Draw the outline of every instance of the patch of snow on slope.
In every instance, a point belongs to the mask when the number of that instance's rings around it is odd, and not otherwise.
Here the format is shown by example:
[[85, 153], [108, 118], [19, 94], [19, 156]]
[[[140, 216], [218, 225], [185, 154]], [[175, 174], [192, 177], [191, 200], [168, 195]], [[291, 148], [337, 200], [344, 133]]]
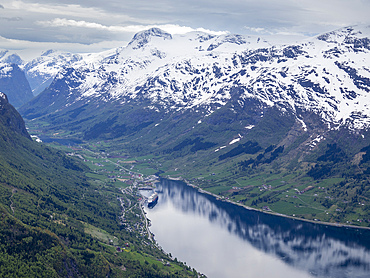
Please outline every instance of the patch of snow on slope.
[[12, 71], [13, 71], [13, 67], [9, 64], [4, 63], [0, 63], [0, 77], [9, 77]]
[[317, 135], [316, 137], [307, 144], [310, 148], [310, 149], [314, 149], [312, 148], [316, 147], [317, 144], [323, 140], [325, 140], [325, 137], [321, 135]]
[[305, 132], [307, 131], [307, 127], [304, 121], [300, 119], [297, 117], [296, 119], [301, 123], [302, 127]]
[[215, 150], [215, 152], [217, 152], [221, 150], [222, 149], [226, 148], [226, 146], [221, 146], [221, 147]]
[[0, 92], [0, 97], [4, 99], [5, 100], [7, 100], [7, 97], [4, 93]]
[[229, 142], [229, 145], [231, 145], [240, 141], [241, 138], [237, 138]]

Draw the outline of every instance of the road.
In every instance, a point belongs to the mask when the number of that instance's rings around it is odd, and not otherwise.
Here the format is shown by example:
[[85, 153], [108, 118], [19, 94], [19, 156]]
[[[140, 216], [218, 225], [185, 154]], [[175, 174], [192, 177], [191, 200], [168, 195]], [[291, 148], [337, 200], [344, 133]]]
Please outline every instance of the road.
[[149, 229], [148, 220], [147, 218], [143, 207], [145, 203], [145, 199], [143, 198], [140, 202], [139, 204], [141, 209], [142, 214], [145, 222], [145, 228], [148, 234], [148, 239], [153, 242], [152, 234]]

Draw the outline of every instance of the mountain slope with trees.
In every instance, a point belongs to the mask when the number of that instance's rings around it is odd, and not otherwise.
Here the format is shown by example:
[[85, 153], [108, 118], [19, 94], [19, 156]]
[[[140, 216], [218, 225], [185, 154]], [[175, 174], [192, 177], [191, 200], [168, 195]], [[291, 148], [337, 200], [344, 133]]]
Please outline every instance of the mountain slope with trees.
[[[54, 149], [32, 141], [26, 130], [23, 120], [16, 110], [10, 105], [5, 94], [0, 94], [0, 249], [0, 277], [189, 277], [193, 275], [187, 268], [177, 267], [176, 271], [159, 267], [162, 262], [148, 264], [147, 260], [156, 262], [156, 258], [171, 260], [158, 249], [146, 247], [136, 236], [125, 229], [120, 222], [121, 208], [118, 198], [122, 194], [117, 188], [101, 188], [87, 178], [85, 174], [90, 170], [80, 162]], [[86, 228], [101, 230], [115, 237], [120, 247], [130, 243], [127, 252], [117, 252], [115, 246], [101, 241], [87, 232]]]

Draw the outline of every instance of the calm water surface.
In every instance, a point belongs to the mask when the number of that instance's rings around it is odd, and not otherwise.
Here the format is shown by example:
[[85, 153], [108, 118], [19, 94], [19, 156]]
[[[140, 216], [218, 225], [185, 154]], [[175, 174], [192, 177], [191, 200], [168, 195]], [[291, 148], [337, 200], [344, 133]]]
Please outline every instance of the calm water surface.
[[298, 278], [303, 277], [370, 278], [370, 231], [364, 230], [332, 227], [298, 221], [247, 210], [241, 207], [217, 200], [212, 196], [200, 193], [182, 182], [163, 180], [156, 186], [159, 197], [158, 203], [151, 209], [146, 207], [147, 217], [152, 221], [151, 231], [155, 234], [155, 238], [165, 251], [211, 278], [240, 277], [274, 277], [291, 277]]

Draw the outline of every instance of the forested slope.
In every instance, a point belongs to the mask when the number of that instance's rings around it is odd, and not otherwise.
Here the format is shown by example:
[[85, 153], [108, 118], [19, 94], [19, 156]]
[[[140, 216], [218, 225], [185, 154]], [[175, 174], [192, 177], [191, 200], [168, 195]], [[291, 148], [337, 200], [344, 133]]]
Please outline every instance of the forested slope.
[[[187, 269], [178, 267], [176, 272], [162, 268], [158, 258], [171, 260], [157, 249], [143, 247], [138, 238], [125, 230], [118, 220], [122, 210], [117, 199], [120, 193], [118, 189], [101, 189], [85, 178], [86, 166], [60, 152], [31, 140], [25, 128], [23, 120], [14, 108], [9, 104], [6, 96], [1, 93], [0, 100], [0, 265], [0, 277], [185, 277], [191, 274]], [[130, 248], [119, 254], [113, 245], [104, 243], [86, 231], [87, 225], [105, 232], [113, 236], [120, 247], [129, 243]], [[158, 261], [149, 265], [148, 260]]]

